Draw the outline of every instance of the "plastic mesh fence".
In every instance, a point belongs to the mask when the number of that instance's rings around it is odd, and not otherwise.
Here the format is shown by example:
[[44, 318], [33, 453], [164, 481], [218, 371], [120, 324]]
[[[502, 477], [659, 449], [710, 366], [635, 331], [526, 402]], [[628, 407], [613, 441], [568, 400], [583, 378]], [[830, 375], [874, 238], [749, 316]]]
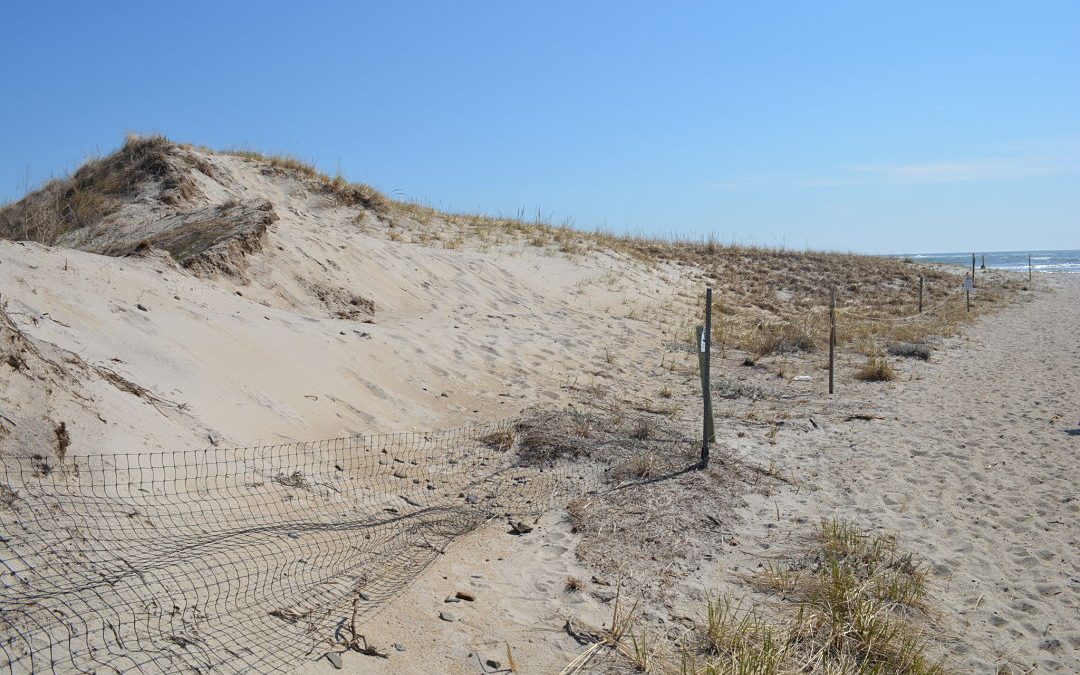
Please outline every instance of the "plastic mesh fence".
[[589, 476], [572, 468], [536, 468], [517, 463], [510, 423], [497, 423], [445, 432], [384, 435], [265, 447], [183, 452], [67, 457], [60, 463], [42, 458], [4, 459], [0, 501], [0, 660], [12, 672], [281, 672], [348, 641], [355, 600], [358, 620], [363, 621], [404, 588], [454, 539], [493, 517], [537, 515], [561, 499], [588, 489]]

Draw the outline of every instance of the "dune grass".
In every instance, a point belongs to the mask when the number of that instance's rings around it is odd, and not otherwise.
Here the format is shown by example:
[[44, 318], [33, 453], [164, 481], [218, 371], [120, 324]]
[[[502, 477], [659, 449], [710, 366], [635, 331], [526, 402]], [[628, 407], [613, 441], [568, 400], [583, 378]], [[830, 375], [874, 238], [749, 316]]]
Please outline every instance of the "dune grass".
[[926, 567], [911, 554], [899, 552], [893, 537], [872, 534], [847, 521], [829, 520], [822, 522], [810, 546], [781, 563], [772, 563], [750, 580], [759, 589], [773, 595], [775, 603], [748, 607], [725, 596], [710, 597], [687, 634], [667, 646], [661, 638], [651, 638], [651, 648], [646, 629], [623, 624], [619, 631], [605, 636], [638, 672], [688, 675], [785, 675], [796, 672], [823, 675], [947, 675], [942, 661], [929, 655], [935, 648]]
[[71, 175], [51, 180], [19, 201], [0, 208], [0, 237], [52, 244], [69, 231], [96, 223], [119, 208], [124, 198], [136, 196], [139, 186], [149, 181], [160, 183], [161, 199], [167, 203], [177, 203], [193, 196], [194, 190], [191, 180], [171, 168], [169, 157], [173, 144], [163, 137], [156, 136], [129, 136], [117, 151], [105, 157], [90, 159]]
[[[196, 200], [200, 193], [193, 173], [198, 172], [210, 178], [218, 177], [213, 165], [204, 158], [210, 149], [175, 143], [160, 135], [128, 135], [119, 149], [109, 155], [89, 159], [73, 173], [49, 181], [17, 201], [0, 207], [0, 238], [34, 241], [54, 245], [68, 232], [97, 224], [114, 213], [128, 200], [150, 197], [165, 205], [180, 209]], [[286, 155], [267, 155], [247, 150], [233, 150], [225, 153], [263, 164], [271, 169], [309, 182], [347, 206], [362, 207], [378, 211], [387, 209], [389, 202], [386, 197], [370, 186], [348, 182], [342, 176], [329, 177], [310, 164]]]
[[257, 151], [244, 149], [230, 149], [220, 153], [238, 157], [270, 168], [283, 174], [308, 180], [327, 193], [337, 198], [343, 205], [361, 207], [378, 211], [384, 211], [389, 207], [390, 201], [384, 194], [369, 185], [351, 182], [345, 179], [340, 173], [332, 177], [320, 171], [312, 164], [291, 155], [283, 154], [265, 154]]
[[870, 356], [864, 366], [857, 371], [855, 377], [860, 380], [870, 382], [892, 381], [896, 379], [896, 373], [885, 357], [875, 356]]
[[[456, 249], [460, 247], [530, 249], [549, 255], [614, 255], [629, 258], [695, 287], [696, 292], [663, 301], [643, 310], [631, 308], [630, 315], [645, 321], [660, 315], [682, 315], [674, 331], [692, 340], [692, 327], [700, 322], [702, 302], [696, 290], [707, 284], [714, 287], [714, 341], [721, 355], [727, 348], [742, 349], [756, 359], [778, 354], [822, 351], [828, 340], [827, 304], [830, 288], [838, 291], [838, 343], [918, 342], [929, 336], [950, 335], [979, 312], [966, 313], [962, 300], [940, 304], [959, 284], [960, 274], [897, 259], [816, 251], [798, 251], [721, 242], [712, 237], [691, 239], [622, 235], [575, 227], [572, 219], [556, 223], [541, 213], [519, 212], [510, 217], [448, 212], [418, 202], [392, 199], [372, 187], [324, 173], [310, 163], [288, 154], [270, 154], [247, 149], [230, 149], [215, 154], [238, 157], [268, 173], [296, 180], [335, 199], [341, 206], [357, 209], [357, 222], [373, 222], [364, 215], [374, 211], [391, 241]], [[90, 160], [71, 175], [50, 182], [15, 203], [0, 208], [0, 237], [54, 244], [68, 232], [101, 222], [129, 199], [150, 197], [181, 210], [199, 198], [197, 174], [228, 181], [214, 170], [213, 149], [174, 143], [161, 136], [131, 137], [112, 155]], [[920, 275], [924, 278], [924, 303], [935, 310], [906, 323], [896, 322], [915, 313]], [[980, 304], [992, 305], [1009, 294], [1004, 290], [980, 289]], [[624, 283], [618, 276], [609, 283]]]

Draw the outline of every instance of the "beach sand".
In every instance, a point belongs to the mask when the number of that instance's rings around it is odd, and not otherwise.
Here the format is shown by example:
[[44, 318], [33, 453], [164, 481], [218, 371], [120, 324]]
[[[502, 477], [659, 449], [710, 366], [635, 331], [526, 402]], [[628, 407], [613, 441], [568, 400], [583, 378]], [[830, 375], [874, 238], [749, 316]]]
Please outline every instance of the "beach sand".
[[[931, 567], [954, 665], [962, 672], [994, 672], [1006, 665], [1014, 672], [1080, 672], [1080, 334], [1080, 275], [1059, 275], [1040, 278], [1043, 289], [1035, 299], [983, 319], [935, 353], [931, 363], [909, 362], [901, 380], [884, 386], [873, 383], [846, 383], [835, 397], [807, 405], [819, 429], [805, 422], [782, 432], [777, 446], [762, 445], [744, 450], [787, 465], [806, 490], [786, 490], [770, 499], [758, 498], [745, 521], [751, 528], [743, 554], [768, 555], [761, 543], [782, 546], [784, 538], [796, 535], [793, 520], [840, 516], [874, 529], [897, 534], [904, 547], [927, 559]], [[779, 507], [782, 527], [764, 530], [761, 525], [774, 519]], [[870, 421], [845, 419], [856, 412], [874, 416]]]
[[[774, 599], [751, 590], [745, 576], [787, 551], [799, 549], [819, 519], [842, 517], [873, 531], [895, 534], [901, 547], [922, 557], [930, 566], [931, 599], [947, 665], [955, 672], [1080, 672], [1080, 467], [1077, 462], [1080, 424], [1080, 275], [1044, 277], [1034, 301], [1017, 303], [945, 341], [929, 363], [909, 360], [897, 365], [901, 377], [893, 383], [860, 383], [849, 377], [859, 360], [845, 359], [836, 395], [821, 394], [820, 370], [812, 383], [792, 383], [789, 398], [772, 404], [718, 402], [719, 447], [751, 464], [779, 466], [788, 483], [767, 495], [751, 491], [731, 527], [734, 542], [675, 589], [683, 605], [649, 609], [671, 622], [681, 612], [696, 616], [704, 596], [720, 592], [766, 608]], [[477, 673], [489, 657], [506, 664], [506, 644], [512, 646], [519, 672], [556, 673], [582, 650], [561, 628], [568, 616], [599, 624], [611, 617], [610, 588], [573, 593], [564, 588], [567, 575], [589, 580], [590, 570], [572, 556], [578, 537], [567, 530], [565, 518], [553, 513], [542, 520], [532, 538], [509, 536], [503, 523], [494, 523], [458, 541], [414, 586], [367, 624], [367, 637], [383, 648], [399, 642], [407, 651], [389, 650], [389, 660], [347, 653], [344, 664], [348, 672]], [[778, 433], [770, 437], [770, 426], [747, 421], [742, 405], [754, 409], [756, 419], [768, 418], [768, 411], [787, 413]], [[459, 589], [479, 589], [476, 603], [445, 604], [444, 598]], [[326, 660], [311, 665], [313, 672], [334, 672]], [[447, 607], [456, 615], [454, 624], [438, 619]], [[719, 366], [738, 373], [737, 357]]]

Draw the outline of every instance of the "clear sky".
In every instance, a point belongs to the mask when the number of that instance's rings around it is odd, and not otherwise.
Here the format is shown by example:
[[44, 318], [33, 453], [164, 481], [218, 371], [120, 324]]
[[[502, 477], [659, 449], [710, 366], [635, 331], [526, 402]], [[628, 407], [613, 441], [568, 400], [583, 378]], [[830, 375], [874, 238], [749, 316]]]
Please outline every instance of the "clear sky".
[[181, 142], [288, 152], [391, 193], [448, 209], [512, 215], [522, 211], [584, 228], [694, 237], [711, 233], [724, 241], [871, 252], [1080, 248], [1080, 1], [910, 2], [415, 2], [55, 2], [2, 0], [5, 29], [0, 46], [4, 102], [0, 107], [0, 201], [76, 166], [87, 155], [116, 148], [126, 132], [161, 132]]

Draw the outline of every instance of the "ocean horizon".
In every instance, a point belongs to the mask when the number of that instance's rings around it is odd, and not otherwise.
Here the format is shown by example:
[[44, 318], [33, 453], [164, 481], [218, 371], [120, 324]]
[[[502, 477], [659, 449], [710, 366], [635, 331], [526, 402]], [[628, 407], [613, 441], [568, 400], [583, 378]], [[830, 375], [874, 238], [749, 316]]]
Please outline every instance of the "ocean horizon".
[[[998, 251], [976, 252], [976, 267], [982, 266], [984, 261], [987, 268], [1026, 271], [1030, 262], [1033, 271], [1047, 273], [1080, 273], [1080, 250], [1034, 250], [1030, 251]], [[953, 253], [918, 253], [900, 254], [889, 257], [906, 258], [922, 262], [953, 264], [970, 268], [972, 251]]]

